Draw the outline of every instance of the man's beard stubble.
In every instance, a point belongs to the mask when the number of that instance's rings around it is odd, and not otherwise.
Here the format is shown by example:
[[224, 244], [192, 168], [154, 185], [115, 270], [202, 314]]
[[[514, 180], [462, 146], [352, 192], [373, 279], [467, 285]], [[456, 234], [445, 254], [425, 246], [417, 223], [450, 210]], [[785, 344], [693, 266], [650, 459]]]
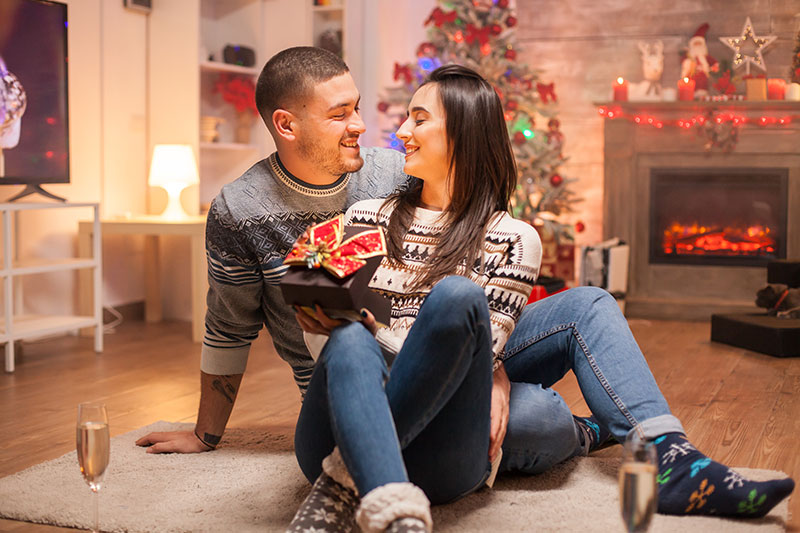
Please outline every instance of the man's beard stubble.
[[343, 174], [360, 170], [364, 163], [360, 153], [358, 158], [347, 162], [341, 154], [338, 143], [335, 148], [326, 148], [319, 143], [309, 139], [301, 139], [298, 145], [299, 152], [302, 157], [333, 176], [340, 176]]

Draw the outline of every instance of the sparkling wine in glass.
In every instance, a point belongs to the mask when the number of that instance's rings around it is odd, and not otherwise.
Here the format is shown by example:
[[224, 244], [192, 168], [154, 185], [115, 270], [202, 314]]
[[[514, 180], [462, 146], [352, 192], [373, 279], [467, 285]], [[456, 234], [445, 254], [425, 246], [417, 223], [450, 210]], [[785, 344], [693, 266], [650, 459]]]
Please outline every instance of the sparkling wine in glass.
[[627, 532], [643, 532], [647, 531], [657, 506], [657, 456], [654, 444], [635, 437], [627, 439], [623, 447], [623, 456], [619, 474], [619, 484], [621, 513]]
[[110, 442], [106, 408], [104, 404], [92, 403], [83, 403], [78, 406], [78, 415], [76, 433], [76, 449], [81, 472], [83, 476], [93, 493], [93, 532], [99, 532], [98, 493], [101, 487], [104, 475], [109, 462]]

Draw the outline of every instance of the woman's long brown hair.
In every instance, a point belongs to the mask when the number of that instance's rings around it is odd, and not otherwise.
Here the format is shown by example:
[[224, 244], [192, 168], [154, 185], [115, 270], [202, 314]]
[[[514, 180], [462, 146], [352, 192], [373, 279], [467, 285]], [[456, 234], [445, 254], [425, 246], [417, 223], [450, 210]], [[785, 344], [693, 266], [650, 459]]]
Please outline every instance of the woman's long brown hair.
[[[427, 261], [428, 268], [419, 273], [411, 288], [417, 290], [456, 272], [458, 265], [464, 261], [468, 268], [483, 268], [483, 248], [486, 230], [492, 214], [497, 211], [507, 211], [516, 182], [516, 165], [506, 126], [501, 102], [493, 87], [475, 71], [459, 65], [445, 65], [433, 71], [426, 83], [436, 84], [439, 98], [445, 113], [445, 126], [448, 150], [450, 155], [448, 180], [452, 180], [452, 198], [443, 213], [445, 227], [438, 236], [439, 242]], [[388, 198], [380, 210], [394, 206], [387, 228], [388, 257], [396, 262], [403, 263], [403, 241], [413, 219], [415, 210], [420, 204], [422, 182], [418, 180], [415, 185]]]

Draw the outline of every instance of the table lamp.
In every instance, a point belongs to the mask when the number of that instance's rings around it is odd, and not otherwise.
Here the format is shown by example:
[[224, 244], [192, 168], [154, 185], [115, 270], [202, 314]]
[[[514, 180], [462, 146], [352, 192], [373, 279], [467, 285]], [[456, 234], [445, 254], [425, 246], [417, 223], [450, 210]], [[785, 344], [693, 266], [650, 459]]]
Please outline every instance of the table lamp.
[[191, 145], [172, 145], [162, 144], [155, 145], [147, 184], [164, 188], [168, 195], [168, 204], [161, 216], [167, 219], [184, 219], [189, 216], [182, 207], [180, 200], [180, 194], [184, 188], [199, 183], [198, 170]]

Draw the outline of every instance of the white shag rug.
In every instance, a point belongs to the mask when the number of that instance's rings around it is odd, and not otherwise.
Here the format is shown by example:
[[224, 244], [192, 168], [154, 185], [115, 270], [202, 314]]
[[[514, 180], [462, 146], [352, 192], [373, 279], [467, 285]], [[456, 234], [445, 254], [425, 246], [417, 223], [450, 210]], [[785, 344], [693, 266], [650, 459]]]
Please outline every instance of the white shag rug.
[[[188, 455], [153, 455], [134, 445], [136, 439], [149, 432], [193, 428], [188, 424], [159, 422], [112, 439], [110, 464], [100, 496], [100, 522], [103, 531], [134, 532], [249, 532], [283, 532], [310, 487], [298, 468], [288, 438], [274, 437], [252, 429], [229, 429], [219, 449], [211, 453]], [[494, 489], [484, 489], [455, 503], [433, 508], [434, 528], [437, 532], [487, 532], [624, 531], [618, 510], [617, 458], [587, 458], [571, 460], [540, 476], [499, 476]], [[80, 473], [74, 451], [57, 459], [34, 466], [16, 474], [0, 479], [0, 517], [71, 527], [89, 528], [91, 520], [91, 494]], [[788, 521], [788, 502], [784, 501], [763, 519], [743, 521], [704, 517], [655, 516], [650, 532], [784, 532]], [[745, 477], [761, 480], [785, 477], [781, 472], [738, 468]]]

